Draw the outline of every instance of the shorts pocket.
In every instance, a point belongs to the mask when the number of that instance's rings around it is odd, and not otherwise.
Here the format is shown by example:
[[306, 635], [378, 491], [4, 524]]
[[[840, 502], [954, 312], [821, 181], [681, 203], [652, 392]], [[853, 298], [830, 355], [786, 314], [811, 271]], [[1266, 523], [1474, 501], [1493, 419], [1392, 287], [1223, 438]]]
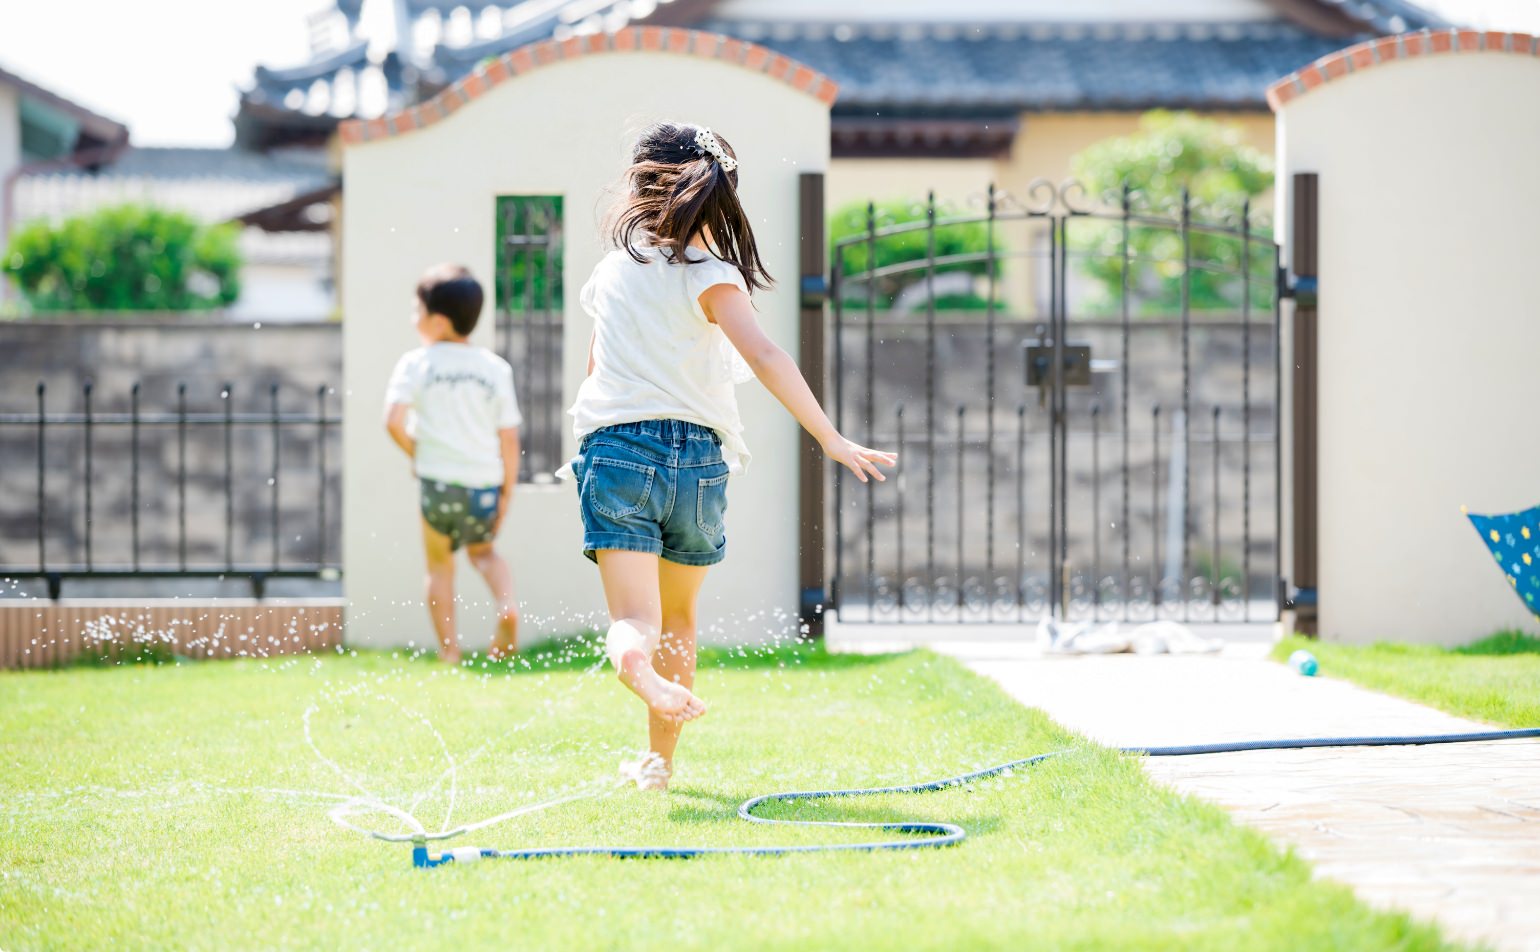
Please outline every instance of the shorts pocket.
[[587, 462], [585, 474], [589, 504], [598, 512], [612, 519], [622, 519], [639, 513], [646, 507], [655, 478], [655, 467], [622, 459], [598, 458]]
[[698, 481], [696, 522], [699, 529], [707, 535], [714, 538], [723, 533], [727, 506], [726, 485], [730, 474], [724, 473], [719, 476], [703, 478]]

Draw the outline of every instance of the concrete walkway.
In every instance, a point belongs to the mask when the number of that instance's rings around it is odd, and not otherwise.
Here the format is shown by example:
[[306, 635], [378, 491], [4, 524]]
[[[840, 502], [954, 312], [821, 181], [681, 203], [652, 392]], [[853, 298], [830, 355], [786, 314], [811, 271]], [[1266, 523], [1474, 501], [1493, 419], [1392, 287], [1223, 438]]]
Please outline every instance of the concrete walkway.
[[[1386, 748], [1251, 752], [1146, 760], [1148, 773], [1177, 790], [1219, 803], [1240, 820], [1295, 848], [1321, 875], [1348, 884], [1368, 903], [1438, 921], [1452, 938], [1523, 952], [1540, 952], [1540, 741], [1522, 740], [1476, 744]], [[1239, 633], [1218, 656], [1154, 656], [1044, 657], [1031, 646], [1032, 632], [1018, 629], [1013, 640], [968, 641], [964, 631], [926, 634], [928, 648], [954, 656], [1002, 685], [1015, 698], [1101, 743], [1118, 746], [1157, 746], [1261, 738], [1461, 732], [1493, 728], [1325, 677], [1305, 678], [1266, 659], [1270, 638], [1259, 630]], [[896, 647], [918, 631], [831, 630], [832, 648]]]

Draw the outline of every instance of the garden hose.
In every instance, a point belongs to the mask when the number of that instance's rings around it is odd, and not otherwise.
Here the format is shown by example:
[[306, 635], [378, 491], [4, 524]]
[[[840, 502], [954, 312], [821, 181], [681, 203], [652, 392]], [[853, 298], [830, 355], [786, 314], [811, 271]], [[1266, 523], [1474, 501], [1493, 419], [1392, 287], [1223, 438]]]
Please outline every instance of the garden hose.
[[[751, 846], [563, 846], [504, 850], [468, 846], [430, 853], [427, 842], [442, 835], [413, 835], [413, 866], [426, 868], [485, 859], [531, 859], [578, 856], [604, 856], [634, 859], [679, 859], [721, 854], [768, 856], [812, 852], [900, 850], [943, 847], [960, 843], [967, 833], [955, 823], [911, 820], [879, 822], [774, 819], [757, 816], [754, 811], [766, 804], [832, 798], [938, 791], [1013, 772], [1070, 751], [1062, 750], [1038, 754], [961, 775], [917, 784], [837, 790], [813, 790], [764, 794], [744, 801], [738, 808], [738, 817], [751, 823], [875, 830], [904, 836], [852, 843]], [[1402, 746], [1477, 742], [1540, 737], [1540, 728], [1467, 733], [1394, 736], [1333, 737], [1264, 740], [1158, 747], [1123, 747], [1121, 752], [1156, 757], [1184, 756], [1245, 751], [1339, 747]]]

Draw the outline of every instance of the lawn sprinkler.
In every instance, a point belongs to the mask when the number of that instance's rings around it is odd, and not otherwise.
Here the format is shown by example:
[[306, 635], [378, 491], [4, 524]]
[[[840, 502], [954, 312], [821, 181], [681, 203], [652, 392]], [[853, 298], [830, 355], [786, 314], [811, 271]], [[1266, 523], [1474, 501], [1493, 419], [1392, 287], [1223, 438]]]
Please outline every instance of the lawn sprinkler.
[[469, 846], [456, 847], [440, 852], [430, 852], [428, 848], [428, 836], [418, 836], [413, 839], [412, 861], [415, 868], [430, 868], [452, 862], [463, 865], [480, 859], [489, 854], [495, 854], [496, 850], [485, 850], [479, 847]]
[[1298, 674], [1309, 677], [1315, 676], [1319, 669], [1318, 661], [1312, 653], [1304, 649], [1298, 649], [1289, 656], [1288, 665]]

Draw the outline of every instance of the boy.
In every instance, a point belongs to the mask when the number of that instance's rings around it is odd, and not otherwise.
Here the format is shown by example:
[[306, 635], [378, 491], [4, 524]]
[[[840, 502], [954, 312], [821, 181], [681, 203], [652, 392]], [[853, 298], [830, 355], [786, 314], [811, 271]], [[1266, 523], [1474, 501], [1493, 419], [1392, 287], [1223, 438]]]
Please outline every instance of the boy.
[[[454, 551], [464, 545], [471, 563], [491, 588], [498, 610], [498, 625], [488, 656], [496, 660], [516, 651], [518, 615], [510, 569], [493, 547], [518, 477], [520, 416], [509, 363], [468, 341], [483, 308], [483, 289], [464, 267], [446, 264], [429, 269], [418, 283], [414, 325], [423, 346], [406, 353], [397, 363], [387, 387], [385, 425], [392, 439], [415, 462], [427, 565], [427, 600], [442, 660], [457, 665], [462, 658], [455, 628]], [[409, 412], [415, 416], [415, 426], [408, 425]]]

